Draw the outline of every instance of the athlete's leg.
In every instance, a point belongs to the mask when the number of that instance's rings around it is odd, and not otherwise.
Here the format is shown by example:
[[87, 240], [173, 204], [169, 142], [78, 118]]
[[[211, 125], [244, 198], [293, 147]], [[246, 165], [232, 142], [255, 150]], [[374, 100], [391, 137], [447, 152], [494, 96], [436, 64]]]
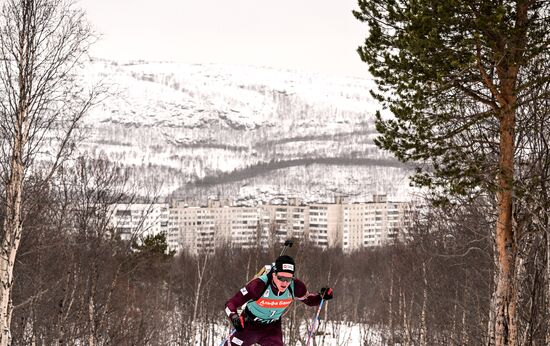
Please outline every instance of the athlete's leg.
[[262, 346], [284, 346], [283, 339], [282, 330], [280, 321], [275, 323], [274, 323], [264, 330], [263, 336], [259, 339], [258, 343]]
[[259, 341], [264, 334], [262, 328], [257, 328], [259, 327], [253, 325], [245, 324], [245, 329], [239, 332], [235, 332], [230, 338], [231, 346], [249, 346], [253, 345]]

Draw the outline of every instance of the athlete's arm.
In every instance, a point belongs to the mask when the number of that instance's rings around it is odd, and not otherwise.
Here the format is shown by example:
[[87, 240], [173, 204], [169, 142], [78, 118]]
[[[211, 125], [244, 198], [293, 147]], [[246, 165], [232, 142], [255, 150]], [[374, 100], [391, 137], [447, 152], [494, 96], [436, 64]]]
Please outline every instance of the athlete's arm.
[[321, 301], [321, 296], [317, 293], [313, 293], [308, 291], [306, 285], [301, 281], [297, 279], [294, 279], [294, 292], [296, 299], [304, 303], [309, 306], [315, 306], [319, 305]]
[[242, 288], [232, 297], [226, 302], [225, 307], [226, 305], [225, 311], [230, 318], [232, 314], [237, 314], [237, 309], [243, 305], [250, 300], [256, 300], [260, 298], [266, 289], [266, 285], [259, 277], [250, 281], [247, 285]]

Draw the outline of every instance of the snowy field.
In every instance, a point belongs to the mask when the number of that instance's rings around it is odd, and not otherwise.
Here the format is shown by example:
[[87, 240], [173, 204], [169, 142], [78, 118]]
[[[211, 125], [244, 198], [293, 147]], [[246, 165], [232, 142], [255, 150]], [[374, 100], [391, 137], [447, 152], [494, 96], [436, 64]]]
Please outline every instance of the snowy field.
[[[310, 346], [374, 346], [383, 345], [382, 338], [379, 331], [363, 324], [339, 322], [341, 323], [331, 322], [326, 323], [322, 322], [314, 337], [316, 343], [310, 342]], [[222, 341], [226, 339], [229, 332], [228, 325], [215, 326], [216, 334], [212, 341], [206, 341], [215, 346], [222, 345]], [[306, 346], [304, 342], [299, 342], [294, 345], [290, 345], [287, 340], [289, 338], [285, 338], [285, 344], [288, 346]], [[307, 340], [307, 328], [303, 326], [302, 336]], [[198, 337], [194, 345], [202, 345]], [[224, 346], [229, 346], [226, 342]]]
[[333, 323], [326, 323], [328, 324], [321, 325], [315, 337], [315, 345], [322, 346], [341, 346], [348, 345], [352, 346], [373, 345], [382, 345], [380, 333], [372, 329], [365, 325], [359, 324]]

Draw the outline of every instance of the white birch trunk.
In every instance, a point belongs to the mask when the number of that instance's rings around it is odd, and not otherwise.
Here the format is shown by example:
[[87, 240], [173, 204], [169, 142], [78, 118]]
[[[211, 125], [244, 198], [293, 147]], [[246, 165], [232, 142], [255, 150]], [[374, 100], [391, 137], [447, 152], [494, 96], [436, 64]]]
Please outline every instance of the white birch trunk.
[[[65, 326], [69, 316], [72, 306], [74, 302], [76, 290], [77, 272], [76, 265], [67, 273], [67, 277], [65, 285], [63, 290], [64, 294], [60, 306], [58, 313], [58, 330], [57, 345], [62, 346], [66, 343], [65, 336], [66, 327]], [[73, 283], [72, 288], [70, 288], [70, 284], [71, 276], [72, 276], [74, 282]]]
[[457, 329], [458, 329], [457, 325], [458, 325], [457, 319], [458, 319], [457, 315], [458, 311], [458, 305], [456, 302], [458, 302], [458, 290], [455, 290], [455, 303], [453, 305], [453, 314], [452, 325], [450, 335], [450, 339], [451, 341], [456, 340], [458, 341], [458, 334]]
[[[0, 251], [0, 346], [8, 346], [12, 342], [10, 333], [12, 309], [11, 296], [13, 281], [13, 269], [23, 230], [23, 190], [26, 170], [32, 165], [34, 157], [41, 146], [47, 132], [54, 129], [66, 131], [59, 138], [57, 145], [52, 152], [52, 162], [44, 180], [49, 180], [54, 173], [69, 145], [69, 140], [76, 125], [97, 95], [91, 91], [90, 99], [82, 102], [82, 108], [78, 107], [73, 94], [68, 92], [74, 85], [74, 81], [69, 73], [87, 50], [92, 40], [91, 32], [78, 11], [72, 11], [70, 4], [65, 2], [26, 0], [2, 1], [0, 40], [0, 82], [5, 90], [3, 95], [11, 95], [0, 100], [2, 108], [5, 112], [0, 126], [6, 150], [11, 150], [3, 163], [7, 167], [5, 191], [5, 213]], [[67, 128], [58, 128], [60, 123], [66, 124]], [[33, 150], [28, 149], [31, 142]]]
[[405, 296], [404, 292], [401, 292], [402, 309], [403, 329], [403, 336], [405, 345], [411, 345], [411, 339], [412, 339], [411, 335], [412, 331], [411, 332], [409, 321], [409, 317], [407, 313], [407, 305]]
[[95, 296], [96, 286], [95, 273], [90, 273], [90, 291], [88, 299], [88, 321], [89, 325], [88, 336], [88, 346], [95, 346], [95, 336], [96, 332], [95, 317], [96, 314], [95, 309], [95, 302], [94, 298]]
[[[0, 315], [1, 335], [0, 346], [7, 346], [11, 344], [11, 318], [12, 310], [11, 293], [13, 282], [13, 270], [16, 256], [20, 243], [22, 231], [22, 197], [25, 165], [24, 167], [23, 154], [28, 138], [28, 122], [26, 114], [26, 98], [21, 96], [19, 104], [20, 108], [16, 115], [18, 125], [15, 129], [14, 144], [11, 155], [10, 167], [11, 171], [9, 180], [6, 189], [6, 213], [3, 225], [4, 233], [2, 243], [0, 261]], [[20, 90], [21, 95], [25, 95], [25, 84], [21, 81]]]
[[[468, 296], [468, 292], [470, 291], [469, 282], [469, 278], [470, 277], [466, 276], [465, 281], [465, 292], [463, 293], [462, 306], [461, 326], [460, 330], [460, 334], [457, 333], [457, 340], [460, 340], [460, 345], [464, 346], [468, 346], [468, 337], [466, 320], [468, 308], [467, 310], [468, 305], [469, 307]], [[457, 290], [456, 300], [458, 303], [458, 292]]]
[[468, 334], [467, 335], [466, 324], [466, 309], [463, 309], [462, 316], [462, 325], [461, 342], [460, 344], [464, 346], [465, 346], [469, 345]]
[[423, 292], [423, 296], [421, 316], [420, 337], [420, 346], [427, 346], [427, 326], [426, 319], [427, 311], [428, 288], [428, 284], [426, 270], [426, 264], [424, 261], [422, 264]]
[[392, 266], [390, 269], [390, 281], [389, 302], [389, 319], [388, 323], [389, 329], [390, 345], [394, 345], [394, 336], [393, 315], [393, 295], [394, 289], [393, 268], [393, 264], [392, 262]]
[[204, 274], [208, 260], [208, 254], [205, 254], [204, 261], [201, 268], [200, 258], [201, 257], [197, 258], [197, 271], [198, 279], [195, 291], [195, 295], [193, 307], [192, 324], [191, 337], [193, 341], [197, 335], [198, 327], [198, 317], [200, 302], [200, 296], [202, 288], [202, 284], [204, 279]]
[[9, 208], [12, 215], [7, 215], [4, 225], [5, 234], [1, 250], [0, 263], [0, 320], [2, 332], [0, 343], [1, 346], [7, 346], [11, 344], [11, 318], [12, 310], [11, 291], [13, 283], [13, 270], [15, 262], [16, 253], [20, 243], [21, 233], [20, 196], [19, 198], [19, 206], [15, 208]]

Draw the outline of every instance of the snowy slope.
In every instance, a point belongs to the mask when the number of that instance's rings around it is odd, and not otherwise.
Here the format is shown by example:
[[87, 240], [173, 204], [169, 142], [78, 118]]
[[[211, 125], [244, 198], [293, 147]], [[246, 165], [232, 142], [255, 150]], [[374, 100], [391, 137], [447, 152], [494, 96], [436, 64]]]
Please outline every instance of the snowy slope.
[[[110, 89], [110, 96], [91, 111], [84, 123], [88, 134], [81, 151], [104, 152], [113, 160], [132, 168], [136, 178], [149, 185], [162, 184], [161, 193], [182, 195], [220, 193], [239, 194], [242, 186], [269, 186], [274, 189], [299, 194], [310, 193], [312, 200], [323, 193], [328, 194], [353, 192], [362, 196], [391, 190], [400, 195], [407, 193], [407, 169], [373, 146], [375, 103], [369, 95], [371, 81], [355, 78], [334, 78], [273, 69], [241, 66], [197, 65], [163, 62], [128, 62], [94, 61], [83, 73], [83, 78], [90, 81], [100, 81]], [[320, 173], [331, 171], [330, 177]], [[310, 191], [312, 185], [316, 185], [315, 192]]]
[[[378, 328], [364, 324], [359, 323], [341, 322], [331, 321], [327, 323], [321, 320], [321, 322], [310, 342], [311, 345], [324, 346], [360, 346], [364, 345], [377, 346], [386, 344], [383, 340], [383, 333]], [[228, 333], [226, 320], [224, 324], [215, 324], [213, 329], [211, 325], [208, 330], [214, 330], [215, 334], [206, 336], [213, 345], [218, 345], [221, 341], [226, 339]], [[308, 326], [302, 325], [300, 329], [305, 341], [307, 340], [308, 330]], [[195, 344], [200, 344], [199, 335], [195, 340]], [[288, 340], [288, 335], [284, 335], [283, 338]]]

